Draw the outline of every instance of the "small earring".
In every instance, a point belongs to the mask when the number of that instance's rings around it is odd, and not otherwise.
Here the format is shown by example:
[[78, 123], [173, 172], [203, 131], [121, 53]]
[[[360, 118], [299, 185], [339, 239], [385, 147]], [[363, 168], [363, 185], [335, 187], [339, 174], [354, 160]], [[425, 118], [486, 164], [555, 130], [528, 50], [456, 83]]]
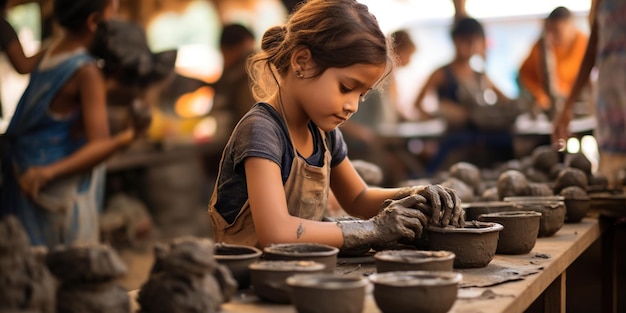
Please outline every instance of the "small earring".
[[295, 76], [298, 78], [303, 78], [303, 74], [298, 70], [295, 71]]

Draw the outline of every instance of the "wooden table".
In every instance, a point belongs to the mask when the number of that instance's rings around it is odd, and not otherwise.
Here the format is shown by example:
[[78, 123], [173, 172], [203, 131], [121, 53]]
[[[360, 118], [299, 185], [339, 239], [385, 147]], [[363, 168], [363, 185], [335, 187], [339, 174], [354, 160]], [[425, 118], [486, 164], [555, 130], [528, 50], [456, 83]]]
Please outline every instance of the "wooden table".
[[[543, 293], [546, 313], [559, 312], [565, 312], [565, 288], [566, 270], [571, 263], [597, 239], [602, 235], [604, 229], [596, 218], [585, 218], [581, 223], [573, 224], [567, 224], [552, 237], [538, 239], [536, 246], [530, 254], [515, 256], [497, 255], [487, 268], [458, 270], [465, 275], [462, 284], [467, 282], [466, 278], [491, 268], [495, 269], [505, 267], [523, 270], [520, 266], [525, 264], [527, 268], [535, 267], [536, 273], [524, 277], [520, 280], [508, 282], [486, 287], [459, 288], [459, 297], [450, 312], [457, 313], [504, 312], [508, 313], [523, 312]], [[295, 313], [295, 307], [291, 305], [278, 305], [262, 302], [255, 296], [249, 293], [239, 293], [234, 300], [222, 306], [222, 313]], [[339, 264], [337, 271], [344, 274], [365, 274], [374, 272], [375, 265], [370, 262], [366, 263], [350, 262], [350, 264]], [[364, 313], [380, 313], [371, 294], [371, 287], [365, 301]]]

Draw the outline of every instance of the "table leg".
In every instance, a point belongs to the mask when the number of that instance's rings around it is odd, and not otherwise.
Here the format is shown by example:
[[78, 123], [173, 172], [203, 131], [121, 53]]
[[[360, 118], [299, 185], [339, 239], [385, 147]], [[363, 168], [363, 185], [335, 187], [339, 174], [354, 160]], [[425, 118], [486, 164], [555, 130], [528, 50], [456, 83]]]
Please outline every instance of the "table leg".
[[613, 219], [600, 217], [600, 222], [604, 224], [606, 231], [601, 235], [602, 245], [601, 259], [603, 264], [602, 269], [602, 313], [612, 313], [617, 312], [617, 298], [616, 294], [617, 288], [617, 284], [616, 273], [617, 265], [615, 251], [615, 232], [613, 223]]
[[548, 286], [544, 292], [544, 313], [566, 313], [566, 272], [564, 271]]

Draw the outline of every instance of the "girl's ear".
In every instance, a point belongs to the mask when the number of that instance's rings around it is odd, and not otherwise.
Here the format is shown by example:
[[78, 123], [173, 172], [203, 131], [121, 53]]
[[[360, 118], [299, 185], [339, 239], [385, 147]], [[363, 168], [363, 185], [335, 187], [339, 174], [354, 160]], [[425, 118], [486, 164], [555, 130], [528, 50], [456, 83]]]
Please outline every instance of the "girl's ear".
[[100, 13], [93, 13], [88, 16], [88, 17], [86, 21], [87, 25], [87, 29], [92, 33], [95, 33], [98, 28], [98, 24], [102, 21], [102, 17]]
[[[292, 55], [291, 60], [291, 70], [295, 73], [296, 71], [305, 77], [309, 77], [312, 76], [316, 66], [313, 60], [312, 55], [309, 49], [303, 46], [297, 48]], [[296, 76], [300, 76], [297, 73]]]

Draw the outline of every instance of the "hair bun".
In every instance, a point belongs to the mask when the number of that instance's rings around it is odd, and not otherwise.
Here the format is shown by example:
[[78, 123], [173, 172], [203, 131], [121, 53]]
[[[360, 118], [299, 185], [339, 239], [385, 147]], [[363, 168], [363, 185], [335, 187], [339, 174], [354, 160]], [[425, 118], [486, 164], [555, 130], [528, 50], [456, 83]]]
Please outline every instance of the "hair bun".
[[284, 41], [287, 31], [287, 29], [283, 26], [275, 26], [268, 29], [264, 34], [262, 39], [261, 46], [262, 50], [267, 51], [277, 47]]

